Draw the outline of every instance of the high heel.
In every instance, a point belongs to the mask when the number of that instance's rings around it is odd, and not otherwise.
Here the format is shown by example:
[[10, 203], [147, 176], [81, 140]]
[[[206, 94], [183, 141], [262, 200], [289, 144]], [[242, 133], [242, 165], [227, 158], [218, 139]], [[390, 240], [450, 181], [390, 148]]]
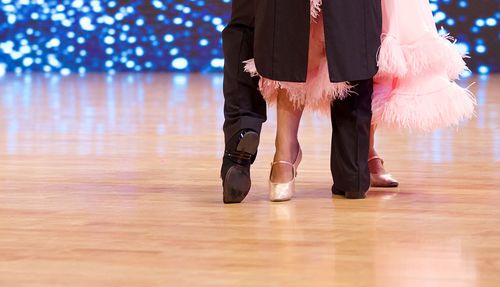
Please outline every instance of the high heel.
[[[371, 185], [373, 187], [398, 187], [399, 183], [391, 174], [387, 173], [371, 173], [370, 171], [370, 175]], [[369, 162], [375, 160], [380, 160], [380, 161], [383, 167], [384, 163], [384, 160], [378, 156], [373, 156], [367, 161]]]
[[[293, 164], [289, 162], [285, 161], [279, 161], [271, 163], [271, 171], [269, 181], [269, 195], [270, 201], [275, 202], [288, 201], [294, 196], [295, 192], [295, 181], [297, 174], [297, 169], [302, 159], [302, 151], [299, 146], [298, 154]], [[292, 167], [292, 171], [293, 177], [289, 182], [283, 183], [276, 183], [272, 182], [271, 177], [274, 165], [277, 164], [284, 164], [288, 165]]]

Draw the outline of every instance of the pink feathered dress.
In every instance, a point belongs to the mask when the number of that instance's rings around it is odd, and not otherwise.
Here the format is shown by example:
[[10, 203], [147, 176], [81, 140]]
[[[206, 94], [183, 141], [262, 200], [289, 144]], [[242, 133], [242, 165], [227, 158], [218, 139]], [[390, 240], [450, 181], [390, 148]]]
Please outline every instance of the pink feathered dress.
[[[428, 131], [457, 124], [462, 120], [470, 117], [474, 114], [475, 99], [467, 89], [459, 86], [454, 82], [467, 67], [461, 54], [448, 36], [440, 36], [436, 28], [428, 0], [382, 0], [383, 18], [383, 27], [382, 42], [378, 57], [379, 72], [375, 77], [374, 91], [372, 108], [373, 112], [373, 123], [379, 125], [404, 128], [409, 130]], [[299, 83], [276, 81], [261, 77], [259, 84], [260, 91], [268, 103], [276, 102], [279, 89], [286, 90], [289, 97], [296, 106], [314, 110], [329, 111], [332, 100], [348, 97], [351, 87], [348, 82], [338, 83], [331, 83], [329, 79], [322, 16], [320, 12], [321, 0], [311, 0], [311, 24], [309, 58], [307, 79], [305, 83]], [[245, 70], [255, 76], [259, 75], [253, 59], [245, 61]]]

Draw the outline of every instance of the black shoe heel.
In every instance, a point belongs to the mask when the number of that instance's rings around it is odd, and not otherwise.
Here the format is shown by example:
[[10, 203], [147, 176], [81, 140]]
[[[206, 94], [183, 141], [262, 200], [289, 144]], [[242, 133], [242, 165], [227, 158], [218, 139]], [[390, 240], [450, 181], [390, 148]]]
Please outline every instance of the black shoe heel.
[[243, 152], [249, 154], [253, 156], [257, 153], [257, 149], [259, 144], [259, 135], [255, 132], [251, 131], [246, 133], [245, 134], [240, 141], [236, 149], [239, 152]]

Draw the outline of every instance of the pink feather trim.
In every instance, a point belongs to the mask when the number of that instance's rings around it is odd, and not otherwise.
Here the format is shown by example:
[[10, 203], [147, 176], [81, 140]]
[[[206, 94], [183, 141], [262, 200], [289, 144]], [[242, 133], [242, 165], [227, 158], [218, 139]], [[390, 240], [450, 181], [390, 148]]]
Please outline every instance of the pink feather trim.
[[374, 96], [372, 107], [374, 123], [380, 125], [393, 128], [402, 128], [412, 131], [429, 132], [435, 129], [444, 128], [451, 126], [456, 126], [463, 120], [471, 118], [474, 114], [476, 102], [475, 98], [467, 88], [463, 88], [459, 86], [454, 82], [446, 82], [436, 90], [428, 92], [420, 93], [417, 90], [409, 92], [397, 89], [388, 93], [383, 92], [391, 91], [391, 87], [376, 87], [377, 92]]
[[390, 35], [382, 35], [382, 42], [378, 52], [378, 58], [379, 74], [388, 74], [393, 75], [402, 76], [406, 75], [408, 71], [408, 67], [403, 50], [401, 45], [396, 38]]
[[310, 11], [311, 17], [316, 18], [320, 15], [321, 11], [322, 0], [310, 0]]
[[467, 69], [466, 63], [463, 59], [464, 55], [461, 54], [448, 35], [438, 36], [430, 33], [410, 44], [401, 44], [395, 37], [388, 35], [384, 36], [382, 42], [378, 57], [379, 73], [384, 75], [389, 74], [400, 78], [408, 76], [414, 76], [430, 70], [435, 71], [439, 71], [445, 69], [448, 75], [452, 79], [457, 79], [462, 72]]
[[[308, 80], [304, 83], [280, 81], [272, 80], [262, 77], [259, 82], [259, 90], [266, 101], [271, 105], [276, 103], [280, 91], [284, 91], [296, 108], [303, 108], [313, 110], [318, 110], [323, 113], [329, 113], [332, 100], [337, 99], [342, 99], [348, 96], [353, 87], [347, 82], [335, 83], [331, 83], [327, 72], [326, 74], [327, 65], [326, 61], [323, 61], [315, 74], [310, 76]], [[259, 75], [253, 58], [244, 62], [244, 70], [254, 77]]]

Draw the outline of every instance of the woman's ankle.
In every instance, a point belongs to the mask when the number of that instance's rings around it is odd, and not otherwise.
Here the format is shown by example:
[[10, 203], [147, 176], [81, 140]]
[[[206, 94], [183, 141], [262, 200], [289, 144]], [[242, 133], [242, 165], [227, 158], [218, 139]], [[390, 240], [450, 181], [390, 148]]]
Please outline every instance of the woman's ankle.
[[369, 151], [369, 153], [368, 158], [370, 159], [376, 157], [378, 157], [378, 153], [377, 152], [374, 148], [370, 148]]
[[300, 145], [299, 144], [297, 140], [295, 143], [283, 145], [284, 144], [276, 144], [276, 151], [274, 156], [275, 162], [276, 160], [287, 161], [293, 163], [295, 160], [300, 149]]

